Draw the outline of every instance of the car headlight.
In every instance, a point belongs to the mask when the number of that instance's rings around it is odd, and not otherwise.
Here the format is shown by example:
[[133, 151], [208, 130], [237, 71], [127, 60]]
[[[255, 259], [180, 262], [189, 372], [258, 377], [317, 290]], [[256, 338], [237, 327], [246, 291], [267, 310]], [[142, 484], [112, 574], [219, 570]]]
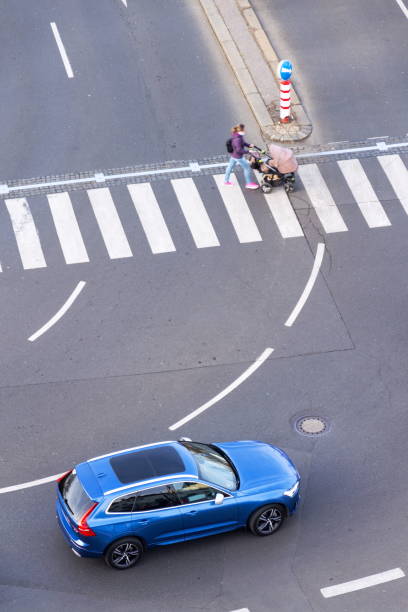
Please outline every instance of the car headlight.
[[299, 480], [295, 482], [295, 483], [291, 488], [285, 491], [284, 490], [284, 495], [291, 497], [295, 497], [294, 496], [297, 492], [299, 488], [300, 481]]

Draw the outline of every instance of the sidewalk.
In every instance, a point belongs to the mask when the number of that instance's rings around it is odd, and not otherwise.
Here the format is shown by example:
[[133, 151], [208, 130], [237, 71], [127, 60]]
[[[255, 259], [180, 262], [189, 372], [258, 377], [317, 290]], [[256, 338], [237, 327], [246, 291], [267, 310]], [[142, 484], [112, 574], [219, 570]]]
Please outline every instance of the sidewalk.
[[279, 60], [254, 11], [249, 0], [200, 0], [201, 5], [226, 56], [235, 74], [246, 99], [252, 110], [266, 141], [294, 142], [305, 139], [312, 132], [312, 125], [292, 86], [291, 96], [292, 100], [291, 112], [292, 122], [284, 124], [279, 123], [279, 91], [278, 78], [276, 73]]

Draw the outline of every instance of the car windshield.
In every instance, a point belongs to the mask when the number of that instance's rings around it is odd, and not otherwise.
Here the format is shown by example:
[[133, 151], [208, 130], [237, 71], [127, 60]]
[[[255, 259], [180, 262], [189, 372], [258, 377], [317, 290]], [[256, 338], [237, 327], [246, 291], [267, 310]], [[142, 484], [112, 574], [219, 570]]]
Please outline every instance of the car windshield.
[[60, 488], [63, 498], [69, 510], [70, 510], [76, 521], [79, 521], [80, 519], [92, 505], [92, 502], [86, 493], [74, 469], [62, 482]]
[[197, 466], [199, 475], [202, 479], [229, 490], [236, 490], [239, 484], [236, 471], [231, 462], [217, 449], [213, 446], [195, 442], [187, 442], [183, 441], [182, 443], [191, 453]]

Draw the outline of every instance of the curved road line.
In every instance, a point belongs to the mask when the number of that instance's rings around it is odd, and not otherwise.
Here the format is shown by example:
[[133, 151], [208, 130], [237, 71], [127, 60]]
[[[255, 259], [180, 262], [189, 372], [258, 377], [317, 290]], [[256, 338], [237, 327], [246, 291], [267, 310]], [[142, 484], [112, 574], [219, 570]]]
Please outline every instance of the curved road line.
[[188, 415], [169, 427], [169, 430], [173, 431], [177, 429], [200, 414], [219, 401], [241, 384], [244, 381], [255, 371], [259, 368], [266, 359], [270, 356], [274, 349], [272, 348], [266, 348], [263, 352], [255, 361], [252, 365], [248, 367], [240, 376], [217, 395], [195, 410]]
[[285, 326], [289, 327], [292, 326], [298, 316], [310, 294], [316, 280], [321, 264], [323, 260], [324, 251], [325, 247], [323, 243], [318, 243], [317, 250], [312, 270], [310, 276], [302, 293], [297, 303], [289, 317], [285, 323]]
[[0, 490], [0, 494], [11, 492], [19, 490], [36, 486], [50, 482], [55, 481], [65, 473], [65, 472], [58, 474], [40, 479], [20, 484], [2, 488]]
[[34, 341], [43, 334], [55, 324], [65, 313], [70, 307], [78, 296], [86, 284], [86, 281], [80, 281], [74, 290], [64, 304], [51, 319], [36, 332], [29, 337], [28, 341], [32, 342]]
[[[255, 371], [259, 368], [266, 359], [270, 356], [274, 349], [270, 348], [266, 348], [263, 352], [247, 370], [246, 370], [234, 381], [227, 387], [217, 395], [206, 403], [170, 427], [168, 428], [171, 430], [175, 430], [211, 406], [224, 397], [250, 376]], [[16, 491], [44, 484], [55, 481], [65, 473], [55, 474], [55, 475], [39, 479], [16, 485], [0, 488], [0, 494]], [[73, 294], [68, 298], [72, 298]]]

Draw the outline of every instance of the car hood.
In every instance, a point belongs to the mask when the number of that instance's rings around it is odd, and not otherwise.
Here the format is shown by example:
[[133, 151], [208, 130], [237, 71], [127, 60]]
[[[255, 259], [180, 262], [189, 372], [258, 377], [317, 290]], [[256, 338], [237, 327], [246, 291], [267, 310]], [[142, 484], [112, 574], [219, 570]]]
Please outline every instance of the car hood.
[[299, 477], [299, 475], [294, 465], [287, 455], [281, 449], [262, 442], [261, 441], [240, 441], [215, 443], [231, 460], [235, 466], [239, 474], [240, 480], [240, 489], [245, 489], [252, 488], [268, 484], [290, 488]]

